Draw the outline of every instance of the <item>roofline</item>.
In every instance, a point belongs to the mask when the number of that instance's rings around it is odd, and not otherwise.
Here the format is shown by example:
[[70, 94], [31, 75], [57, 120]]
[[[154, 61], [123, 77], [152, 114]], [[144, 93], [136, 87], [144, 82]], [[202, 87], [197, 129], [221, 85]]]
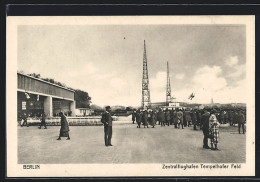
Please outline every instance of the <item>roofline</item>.
[[41, 79], [30, 76], [25, 74], [19, 73], [17, 71], [17, 75], [18, 74], [34, 79], [45, 83], [61, 88], [72, 92], [74, 92], [76, 91], [65, 87], [64, 87], [51, 83]]

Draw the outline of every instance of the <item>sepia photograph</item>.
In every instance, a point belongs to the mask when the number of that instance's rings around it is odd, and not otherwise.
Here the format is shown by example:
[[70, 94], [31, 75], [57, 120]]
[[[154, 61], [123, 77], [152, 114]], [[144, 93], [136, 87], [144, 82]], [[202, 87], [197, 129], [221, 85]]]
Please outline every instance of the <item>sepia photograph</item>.
[[255, 176], [255, 21], [254, 16], [125, 16], [39, 17], [7, 17], [7, 125], [7, 177], [86, 177], [129, 176]]

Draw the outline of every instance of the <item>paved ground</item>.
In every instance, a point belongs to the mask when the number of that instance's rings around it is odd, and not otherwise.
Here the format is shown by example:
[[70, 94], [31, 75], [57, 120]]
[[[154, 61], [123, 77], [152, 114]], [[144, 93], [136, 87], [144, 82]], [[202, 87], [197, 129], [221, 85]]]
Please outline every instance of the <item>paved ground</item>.
[[214, 151], [201, 148], [203, 136], [202, 131], [194, 131], [191, 127], [183, 129], [176, 129], [172, 126], [168, 127], [162, 127], [157, 125], [155, 128], [138, 128], [129, 121], [121, 121], [114, 122], [112, 143], [114, 147], [105, 147], [103, 137], [103, 126], [70, 126], [70, 132], [71, 140], [67, 141], [65, 137], [60, 141], [56, 140], [58, 136], [60, 127], [58, 126], [49, 126], [47, 130], [43, 129], [39, 129], [35, 126], [18, 128], [18, 163], [23, 164], [32, 164], [71, 163], [241, 163], [245, 162], [246, 140], [246, 136], [237, 133], [237, 127], [226, 127], [220, 128], [220, 142], [219, 147], [222, 151]]

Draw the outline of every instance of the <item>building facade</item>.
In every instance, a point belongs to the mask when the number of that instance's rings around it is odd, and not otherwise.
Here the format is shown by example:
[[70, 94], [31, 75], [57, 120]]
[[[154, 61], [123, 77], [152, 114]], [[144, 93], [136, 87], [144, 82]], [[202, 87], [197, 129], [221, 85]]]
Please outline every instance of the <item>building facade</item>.
[[25, 112], [30, 116], [39, 116], [44, 111], [47, 117], [56, 116], [59, 112], [63, 112], [68, 115], [75, 116], [75, 108], [76, 104], [74, 98], [74, 90], [59, 86], [40, 79], [23, 74], [17, 72], [17, 106], [18, 116]]

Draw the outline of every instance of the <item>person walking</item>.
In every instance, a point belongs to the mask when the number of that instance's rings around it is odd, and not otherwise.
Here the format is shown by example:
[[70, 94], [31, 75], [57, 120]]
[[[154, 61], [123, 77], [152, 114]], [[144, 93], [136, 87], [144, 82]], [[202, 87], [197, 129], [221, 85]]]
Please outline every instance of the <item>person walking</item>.
[[101, 121], [104, 125], [104, 134], [105, 146], [112, 146], [111, 142], [112, 136], [112, 123], [113, 119], [110, 114], [111, 110], [110, 106], [108, 106], [104, 108], [106, 108], [105, 114], [104, 112], [102, 115]]
[[46, 129], [47, 129], [45, 120], [46, 116], [44, 111], [41, 116], [41, 120], [40, 118], [41, 122], [41, 124], [40, 124], [39, 128], [40, 130], [43, 125], [45, 130]]
[[204, 111], [205, 111], [203, 115], [201, 117], [202, 126], [203, 136], [204, 136], [203, 139], [203, 148], [207, 149], [211, 149], [210, 148], [208, 145], [209, 131], [209, 124], [210, 112], [207, 112], [209, 111], [205, 109]]
[[62, 111], [61, 113], [60, 111], [59, 115], [61, 118], [61, 125], [59, 137], [57, 140], [61, 140], [61, 137], [67, 137], [66, 141], [67, 140], [70, 140], [69, 132], [70, 130], [69, 131], [69, 127], [68, 123], [67, 118]]
[[27, 120], [27, 116], [26, 112], [24, 112], [21, 118], [22, 118], [23, 122], [21, 126], [22, 128], [24, 125], [25, 123], [28, 128], [29, 126]]

